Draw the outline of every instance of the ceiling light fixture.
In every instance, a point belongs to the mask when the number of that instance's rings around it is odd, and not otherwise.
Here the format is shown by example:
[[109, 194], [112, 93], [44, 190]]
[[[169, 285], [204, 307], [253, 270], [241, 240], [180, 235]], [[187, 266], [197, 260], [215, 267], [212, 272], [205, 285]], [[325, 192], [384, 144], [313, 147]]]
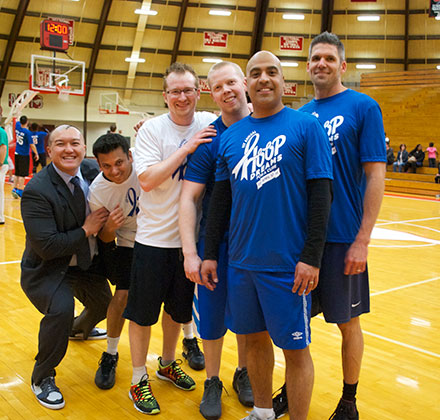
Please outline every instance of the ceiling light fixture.
[[137, 63], [144, 63], [146, 59], [142, 58], [128, 57], [126, 58], [125, 59], [126, 62]]
[[296, 62], [281, 61], [281, 66], [284, 67], [298, 67], [299, 64]]
[[361, 16], [357, 16], [357, 20], [360, 21], [364, 21], [375, 22], [380, 21], [380, 16], [378, 15], [359, 15]]
[[288, 20], [304, 20], [305, 18], [306, 17], [302, 14], [283, 14], [283, 19]]
[[225, 10], [215, 9], [208, 10], [210, 15], [219, 16], [229, 16], [231, 15], [231, 11]]
[[439, 66], [438, 64], [436, 68], [439, 70], [440, 70], [440, 64]]
[[374, 64], [357, 64], [356, 67], [358, 69], [376, 69], [376, 65]]
[[203, 58], [202, 61], [206, 63], [218, 63], [222, 61], [221, 59], [211, 58]]
[[142, 9], [136, 9], [135, 12], [137, 14], [145, 15], [149, 15], [154, 16], [158, 14], [158, 12], [153, 10], [146, 9]]

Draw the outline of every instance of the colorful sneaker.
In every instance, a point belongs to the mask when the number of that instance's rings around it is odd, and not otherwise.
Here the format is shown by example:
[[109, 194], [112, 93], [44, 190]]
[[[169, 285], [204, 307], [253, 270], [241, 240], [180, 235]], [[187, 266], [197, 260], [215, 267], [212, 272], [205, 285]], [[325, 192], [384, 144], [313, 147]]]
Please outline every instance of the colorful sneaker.
[[183, 390], [191, 391], [195, 389], [196, 385], [193, 379], [184, 372], [179, 365], [183, 362], [180, 360], [176, 360], [166, 366], [162, 366], [161, 362], [162, 358], [159, 356], [159, 364], [158, 369], [156, 372], [156, 376], [160, 379], [172, 382], [175, 386]]
[[356, 401], [346, 401], [341, 398], [336, 409], [328, 420], [359, 420], [359, 414], [356, 405]]
[[135, 409], [142, 413], [152, 415], [160, 413], [160, 407], [157, 401], [152, 392], [150, 382], [148, 379], [148, 375], [144, 375], [139, 383], [131, 386], [130, 388], [129, 395], [130, 399], [133, 401]]
[[40, 404], [47, 408], [56, 410], [65, 407], [65, 402], [61, 393], [59, 389], [55, 384], [54, 377], [48, 377], [43, 379], [39, 385], [32, 384], [31, 388]]
[[101, 389], [110, 389], [114, 386], [115, 382], [116, 366], [117, 368], [118, 358], [119, 358], [118, 353], [115, 355], [110, 354], [104, 351], [99, 363], [99, 367], [96, 373], [95, 378], [95, 384]]
[[241, 420], [275, 420], [275, 415], [272, 415], [271, 417], [264, 419], [263, 419], [256, 414], [254, 410], [251, 411], [253, 412], [250, 412], [249, 416], [246, 417]]
[[199, 347], [197, 338], [194, 337], [193, 339], [188, 339], [184, 338], [182, 343], [183, 349], [182, 356], [187, 360], [190, 367], [195, 370], [203, 370], [205, 367], [205, 359], [203, 354]]
[[249, 407], [253, 407], [254, 401], [252, 390], [247, 371], [245, 367], [240, 370], [237, 368], [234, 374], [233, 383], [233, 389], [237, 392], [240, 403], [245, 406]]
[[19, 194], [17, 192], [17, 188], [13, 188], [11, 193], [12, 193], [13, 198], [16, 199], [20, 198]]
[[288, 412], [288, 401], [287, 397], [286, 384], [284, 384], [281, 389], [281, 392], [273, 397], [273, 407], [275, 414], [275, 418], [279, 418], [281, 417]]
[[107, 332], [106, 330], [101, 328], [95, 327], [90, 332], [87, 338], [84, 337], [84, 333], [81, 331], [72, 330], [72, 331], [69, 337], [70, 340], [97, 340], [106, 339], [107, 337]]
[[199, 408], [200, 412], [205, 419], [210, 420], [216, 420], [220, 418], [222, 412], [221, 401], [221, 397], [223, 386], [222, 382], [220, 380], [217, 376], [213, 376], [211, 379], [207, 379], [204, 384], [204, 391], [201, 403]]

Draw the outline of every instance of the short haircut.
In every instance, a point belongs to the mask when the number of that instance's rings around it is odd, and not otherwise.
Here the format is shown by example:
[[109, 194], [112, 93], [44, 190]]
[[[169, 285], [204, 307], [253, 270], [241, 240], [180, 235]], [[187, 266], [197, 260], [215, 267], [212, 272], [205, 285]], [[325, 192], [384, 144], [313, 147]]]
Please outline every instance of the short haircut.
[[34, 122], [34, 124], [33, 122], [30, 126], [30, 130], [36, 132], [34, 131], [38, 131], [39, 126], [38, 124]]
[[110, 131], [112, 132], [116, 132], [117, 128], [116, 124], [111, 124], [110, 127]]
[[237, 75], [243, 80], [244, 80], [245, 76], [241, 68], [235, 63], [227, 61], [221, 61], [221, 62], [214, 64], [210, 69], [207, 76], [207, 81], [209, 86], [211, 87], [211, 86], [210, 78], [214, 72], [219, 70], [223, 68], [223, 67], [230, 66], [234, 69]]
[[325, 31], [315, 37], [312, 41], [309, 47], [309, 53], [308, 57], [310, 60], [312, 50], [315, 45], [320, 44], [328, 44], [333, 45], [337, 48], [340, 60], [345, 62], [345, 49], [343, 44], [340, 40], [336, 34]]
[[431, 141], [429, 144], [429, 147], [433, 147], [434, 145], [433, 141], [432, 143]]
[[172, 64], [166, 69], [163, 79], [163, 90], [166, 91], [167, 87], [167, 77], [172, 73], [182, 74], [182, 75], [188, 72], [194, 76], [195, 80], [195, 86], [197, 90], [199, 86], [199, 81], [198, 76], [194, 69], [189, 65], [184, 63], [176, 62]]
[[28, 120], [27, 116], [24, 115], [20, 117], [19, 121], [21, 125], [23, 125], [27, 123], [28, 121]]
[[108, 133], [103, 135], [102, 135], [94, 142], [93, 147], [93, 152], [94, 156], [98, 159], [98, 154], [106, 154], [120, 147], [127, 156], [129, 155], [129, 143], [125, 137], [117, 133]]
[[82, 133], [80, 129], [72, 125], [67, 124], [63, 124], [58, 126], [52, 131], [51, 131], [47, 137], [47, 145], [50, 146], [51, 144], [55, 133], [62, 130], [67, 130], [71, 128], [72, 128], [76, 129], [79, 133], [81, 138], [83, 141], [84, 143], [84, 139]]

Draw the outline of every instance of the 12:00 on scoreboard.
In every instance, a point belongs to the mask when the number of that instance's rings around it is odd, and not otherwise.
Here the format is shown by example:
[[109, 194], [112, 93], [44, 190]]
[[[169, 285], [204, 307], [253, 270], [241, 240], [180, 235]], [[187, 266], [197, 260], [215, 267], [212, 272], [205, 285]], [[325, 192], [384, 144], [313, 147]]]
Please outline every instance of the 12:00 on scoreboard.
[[46, 19], [41, 22], [40, 27], [40, 45], [42, 49], [58, 51], [64, 51], [68, 49], [69, 45], [69, 26], [67, 23]]

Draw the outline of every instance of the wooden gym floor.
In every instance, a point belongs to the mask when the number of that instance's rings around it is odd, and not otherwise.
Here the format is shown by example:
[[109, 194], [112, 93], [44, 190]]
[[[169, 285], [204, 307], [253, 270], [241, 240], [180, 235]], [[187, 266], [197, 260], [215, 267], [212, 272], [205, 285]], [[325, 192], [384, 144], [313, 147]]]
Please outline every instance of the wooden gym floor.
[[[366, 420], [409, 420], [421, 418], [429, 420], [440, 419], [440, 201], [391, 195], [386, 195], [370, 247], [369, 264], [371, 283], [371, 313], [361, 318], [365, 336], [365, 351], [358, 395], [360, 418]], [[6, 224], [0, 227], [0, 304], [1, 312], [0, 335], [0, 419], [95, 419], [146, 418], [143, 414], [137, 412], [128, 397], [131, 369], [128, 336], [125, 328], [120, 345], [120, 357], [115, 388], [107, 391], [98, 390], [94, 384], [94, 376], [100, 356], [105, 347], [105, 341], [71, 342], [66, 357], [58, 368], [57, 383], [63, 392], [66, 402], [65, 408], [59, 411], [48, 410], [38, 404], [30, 388], [30, 377], [37, 348], [37, 332], [41, 316], [24, 295], [20, 287], [20, 260], [24, 246], [25, 236], [20, 214], [19, 200], [11, 199], [11, 187], [6, 184], [5, 193]], [[309, 420], [327, 420], [339, 400], [342, 386], [340, 362], [340, 338], [337, 327], [325, 323], [321, 317], [312, 320], [312, 353], [315, 365], [315, 384]], [[162, 410], [158, 418], [173, 420], [182, 419], [203, 419], [197, 409], [203, 392], [204, 371], [194, 372], [184, 363], [185, 370], [192, 375], [198, 386], [194, 392], [182, 392], [168, 383], [155, 379], [152, 385]], [[236, 364], [235, 339], [229, 332], [226, 336], [220, 376], [228, 393], [223, 393], [223, 420], [240, 419], [246, 415], [246, 409], [239, 404], [231, 383]], [[157, 355], [161, 352], [161, 330], [154, 327], [148, 362], [149, 372], [155, 372]], [[283, 384], [284, 372], [283, 355], [277, 348], [274, 376], [274, 390]]]

